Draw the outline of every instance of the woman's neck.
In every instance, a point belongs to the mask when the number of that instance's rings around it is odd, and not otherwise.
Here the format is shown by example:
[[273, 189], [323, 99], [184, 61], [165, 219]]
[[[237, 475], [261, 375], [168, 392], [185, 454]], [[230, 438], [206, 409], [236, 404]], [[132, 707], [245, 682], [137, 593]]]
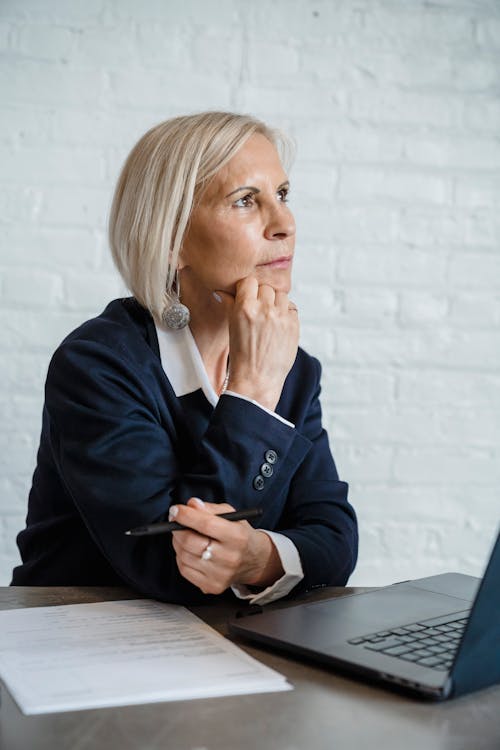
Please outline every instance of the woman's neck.
[[224, 306], [215, 300], [211, 292], [202, 287], [197, 288], [189, 274], [186, 274], [186, 278], [182, 278], [181, 291], [181, 301], [190, 309], [190, 328], [201, 356], [210, 381], [218, 394], [221, 390], [227, 373], [229, 348], [229, 339], [228, 322]]

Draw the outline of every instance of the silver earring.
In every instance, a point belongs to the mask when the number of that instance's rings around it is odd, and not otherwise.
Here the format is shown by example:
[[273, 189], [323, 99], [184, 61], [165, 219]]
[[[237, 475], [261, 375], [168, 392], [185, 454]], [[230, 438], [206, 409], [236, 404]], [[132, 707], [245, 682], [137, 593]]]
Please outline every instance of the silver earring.
[[180, 286], [178, 270], [177, 269], [175, 279], [176, 299], [164, 308], [161, 315], [162, 320], [167, 327], [176, 330], [182, 329], [188, 325], [190, 321], [190, 312], [187, 306], [186, 306], [180, 302]]

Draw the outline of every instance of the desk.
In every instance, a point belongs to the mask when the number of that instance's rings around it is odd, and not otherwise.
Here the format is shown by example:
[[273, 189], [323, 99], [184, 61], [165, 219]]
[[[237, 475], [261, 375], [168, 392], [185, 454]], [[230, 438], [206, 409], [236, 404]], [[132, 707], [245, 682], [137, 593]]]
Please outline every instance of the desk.
[[[239, 643], [250, 654], [286, 676], [296, 689], [283, 693], [261, 694], [24, 717], [2, 684], [1, 691], [0, 722], [0, 749], [5, 750], [239, 750], [363, 750], [368, 747], [389, 750], [500, 750], [500, 686], [441, 704], [427, 704], [344, 678], [318, 666]], [[130, 589], [110, 588], [58, 588], [0, 587], [0, 609], [138, 598]], [[243, 607], [236, 603], [192, 607], [193, 612], [224, 634], [225, 622]], [[306, 595], [309, 601], [347, 594], [359, 589], [329, 588]]]

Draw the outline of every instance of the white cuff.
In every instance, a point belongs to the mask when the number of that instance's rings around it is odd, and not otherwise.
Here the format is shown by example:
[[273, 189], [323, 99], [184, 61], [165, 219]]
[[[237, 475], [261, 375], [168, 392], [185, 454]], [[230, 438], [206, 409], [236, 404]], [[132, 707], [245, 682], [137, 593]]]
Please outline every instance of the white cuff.
[[262, 529], [258, 529], [270, 537], [276, 548], [285, 574], [273, 584], [267, 587], [260, 592], [256, 593], [250, 592], [249, 588], [243, 584], [238, 584], [230, 587], [237, 598], [247, 600], [252, 604], [257, 604], [261, 605], [266, 604], [283, 597], [291, 591], [297, 583], [303, 579], [304, 575], [298, 551], [295, 545], [289, 538], [282, 534]]
[[295, 429], [295, 424], [287, 420], [280, 415], [275, 412], [268, 409], [262, 405], [258, 402], [250, 398], [238, 393], [229, 390], [225, 390], [223, 395], [229, 395], [235, 397], [240, 398], [249, 402], [257, 406], [266, 412], [270, 415], [276, 418], [285, 424]]

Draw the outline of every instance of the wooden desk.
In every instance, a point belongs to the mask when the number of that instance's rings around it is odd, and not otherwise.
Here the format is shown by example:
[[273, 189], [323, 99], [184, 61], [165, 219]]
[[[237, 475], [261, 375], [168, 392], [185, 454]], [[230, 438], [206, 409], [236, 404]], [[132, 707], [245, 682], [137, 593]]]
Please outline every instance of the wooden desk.
[[[239, 643], [250, 654], [286, 676], [296, 689], [285, 693], [261, 694], [24, 717], [2, 685], [0, 715], [0, 749], [5, 750], [136, 750], [340, 750], [364, 750], [370, 748], [385, 750], [500, 750], [500, 686], [442, 704], [427, 704], [344, 678], [318, 666]], [[115, 588], [5, 588], [0, 588], [0, 609], [137, 598], [131, 590]], [[241, 606], [236, 603], [192, 608], [195, 613], [221, 632], [225, 633], [225, 623]], [[350, 593], [354, 589], [322, 589], [307, 597], [310, 601]]]

